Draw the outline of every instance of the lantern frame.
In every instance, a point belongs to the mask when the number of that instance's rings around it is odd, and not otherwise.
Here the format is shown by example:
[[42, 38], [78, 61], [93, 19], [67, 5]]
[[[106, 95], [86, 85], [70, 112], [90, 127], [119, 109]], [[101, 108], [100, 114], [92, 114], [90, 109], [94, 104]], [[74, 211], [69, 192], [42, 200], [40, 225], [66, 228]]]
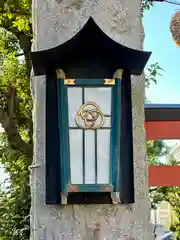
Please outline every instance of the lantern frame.
[[[120, 190], [118, 185], [119, 181], [118, 176], [120, 160], [120, 126], [121, 120], [120, 107], [120, 93], [121, 79], [67, 79], [58, 79], [58, 99], [60, 116], [59, 121], [60, 136], [61, 168], [61, 173], [62, 193], [64, 194], [70, 192], [115, 192]], [[67, 94], [68, 88], [81, 88], [83, 95], [83, 105], [84, 103], [84, 89], [89, 88], [111, 88], [111, 115], [103, 115], [106, 117], [111, 118], [111, 123], [110, 127], [101, 127], [97, 129], [82, 129], [79, 127], [70, 127], [68, 123], [68, 103], [67, 105], [68, 98]], [[82, 155], [83, 167], [83, 184], [73, 184], [71, 181], [71, 174], [69, 133], [70, 129], [75, 130], [83, 130], [83, 151]], [[98, 184], [97, 181], [98, 176], [97, 175], [97, 144], [97, 131], [102, 131], [106, 129], [111, 130], [110, 137], [110, 145], [109, 168], [109, 182], [105, 184]], [[95, 132], [95, 179], [95, 183], [89, 184], [85, 184], [85, 143], [85, 139], [84, 135], [86, 130]]]

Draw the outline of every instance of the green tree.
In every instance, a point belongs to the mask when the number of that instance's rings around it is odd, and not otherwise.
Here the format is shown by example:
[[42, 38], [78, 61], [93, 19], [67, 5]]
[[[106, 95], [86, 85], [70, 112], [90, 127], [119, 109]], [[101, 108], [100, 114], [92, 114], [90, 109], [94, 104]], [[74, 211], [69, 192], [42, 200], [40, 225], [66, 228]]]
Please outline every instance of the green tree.
[[29, 177], [29, 172], [28, 168], [32, 161], [33, 151], [32, 128], [32, 102], [30, 90], [30, 74], [31, 66], [29, 52], [30, 52], [32, 36], [31, 21], [31, 1], [21, 0], [7, 0], [3, 1], [0, 1], [0, 123], [6, 132], [0, 135], [0, 161], [4, 166], [9, 175], [9, 181], [5, 191], [1, 189], [0, 196], [0, 240], [25, 240], [29, 239], [29, 220], [30, 200]]
[[[31, 30], [31, 22], [30, 18], [31, 14], [31, 2], [24, 0], [8, 0], [1, 2], [0, 7], [0, 25], [1, 29], [0, 42], [0, 59], [1, 63], [0, 78], [0, 84], [0, 122], [2, 126], [7, 134], [9, 143], [12, 148], [22, 152], [30, 163], [32, 159], [32, 121], [31, 106], [32, 108], [30, 89], [29, 85], [30, 81], [30, 72], [31, 70], [29, 52], [30, 52], [32, 35]], [[17, 57], [21, 55], [25, 56], [22, 61]], [[29, 133], [25, 140], [23, 138], [24, 133]]]
[[1, 194], [0, 205], [0, 239], [3, 240], [15, 239], [25, 240], [29, 239], [29, 217], [30, 201], [29, 186], [28, 181], [29, 183], [29, 177], [28, 162], [24, 159], [24, 155], [19, 152], [15, 150], [9, 149], [7, 137], [8, 136], [4, 135], [3, 143], [4, 142], [3, 146], [0, 151], [1, 156], [1, 161], [5, 167], [9, 174], [9, 178], [6, 182], [6, 186]]
[[31, 64], [29, 53], [31, 48], [32, 32], [31, 15], [31, 7], [32, 1], [30, 0], [2, 0], [0, 3], [0, 27], [4, 28], [5, 29], [13, 35], [17, 40], [22, 53], [25, 57], [27, 68], [27, 72], [28, 76], [30, 76]]

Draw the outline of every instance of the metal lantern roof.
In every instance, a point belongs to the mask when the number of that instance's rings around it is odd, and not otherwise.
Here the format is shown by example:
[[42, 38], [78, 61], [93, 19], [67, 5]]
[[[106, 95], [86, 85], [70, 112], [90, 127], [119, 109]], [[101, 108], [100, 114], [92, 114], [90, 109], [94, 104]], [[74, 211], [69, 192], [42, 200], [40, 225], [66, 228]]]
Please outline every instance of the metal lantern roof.
[[54, 70], [54, 69], [61, 68], [66, 73], [66, 77], [72, 78], [77, 78], [86, 77], [91, 78], [95, 77], [104, 78], [111, 78], [117, 69], [122, 69], [127, 70], [130, 74], [135, 75], [140, 75], [142, 72], [152, 52], [147, 52], [136, 50], [126, 47], [119, 43], [115, 41], [102, 31], [92, 18], [89, 19], [84, 26], [76, 35], [66, 42], [54, 48], [48, 49], [43, 51], [31, 52], [32, 63], [35, 75], [43, 75]]

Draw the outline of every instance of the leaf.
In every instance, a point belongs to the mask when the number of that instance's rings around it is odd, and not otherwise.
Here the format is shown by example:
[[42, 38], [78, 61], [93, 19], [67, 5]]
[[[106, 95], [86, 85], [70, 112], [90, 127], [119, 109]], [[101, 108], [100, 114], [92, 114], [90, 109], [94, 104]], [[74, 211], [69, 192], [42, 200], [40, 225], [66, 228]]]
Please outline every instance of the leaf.
[[149, 66], [147, 66], [145, 73], [145, 83], [147, 88], [149, 88], [152, 82], [156, 84], [157, 84], [157, 76], [162, 76], [161, 71], [163, 70], [159, 65], [157, 61], [156, 63], [152, 64]]

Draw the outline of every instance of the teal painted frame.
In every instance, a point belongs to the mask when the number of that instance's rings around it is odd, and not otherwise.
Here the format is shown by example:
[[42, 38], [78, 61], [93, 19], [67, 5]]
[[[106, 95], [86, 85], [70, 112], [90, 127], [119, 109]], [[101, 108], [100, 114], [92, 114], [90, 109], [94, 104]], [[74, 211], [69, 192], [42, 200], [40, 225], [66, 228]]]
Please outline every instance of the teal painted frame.
[[68, 121], [69, 123], [68, 114], [68, 107], [67, 90], [66, 86], [64, 84], [64, 79], [57, 79], [58, 95], [58, 100], [59, 120], [59, 128], [60, 148], [60, 159], [65, 159], [65, 161], [61, 161], [60, 165], [61, 167], [61, 175], [62, 191], [63, 193], [68, 192], [68, 187], [70, 176], [70, 157], [69, 140], [69, 136]]
[[[120, 123], [121, 119], [120, 108], [120, 95], [121, 79], [115, 79], [115, 85], [104, 85], [104, 79], [75, 79], [75, 85], [64, 85], [64, 79], [58, 79], [58, 91], [59, 113], [59, 125], [60, 133], [59, 131], [60, 139], [60, 143], [61, 159], [65, 159], [65, 161], [61, 162], [61, 175], [62, 191], [63, 193], [74, 192], [116, 192], [119, 187], [119, 175], [120, 153]], [[70, 173], [70, 156], [69, 141], [68, 108], [68, 104], [67, 87], [78, 87], [78, 86], [83, 88], [86, 87], [111, 87], [111, 120], [111, 128], [110, 151], [110, 167], [111, 171], [110, 173], [109, 184], [76, 184], [78, 185], [71, 184]]]
[[110, 87], [115, 85], [106, 85], [104, 84], [105, 80], [103, 79], [75, 79], [75, 84], [73, 85], [66, 85], [72, 87], [78, 87], [76, 86], [83, 87], [93, 87], [91, 86], [98, 87]]
[[112, 130], [111, 135], [111, 174], [111, 180], [113, 188], [113, 192], [118, 192], [118, 190], [120, 187], [120, 173], [119, 175], [120, 167], [120, 132], [121, 126], [120, 128], [121, 122], [121, 79], [115, 79], [115, 85], [112, 89], [112, 99], [111, 97], [112, 105], [112, 111], [111, 126]]

